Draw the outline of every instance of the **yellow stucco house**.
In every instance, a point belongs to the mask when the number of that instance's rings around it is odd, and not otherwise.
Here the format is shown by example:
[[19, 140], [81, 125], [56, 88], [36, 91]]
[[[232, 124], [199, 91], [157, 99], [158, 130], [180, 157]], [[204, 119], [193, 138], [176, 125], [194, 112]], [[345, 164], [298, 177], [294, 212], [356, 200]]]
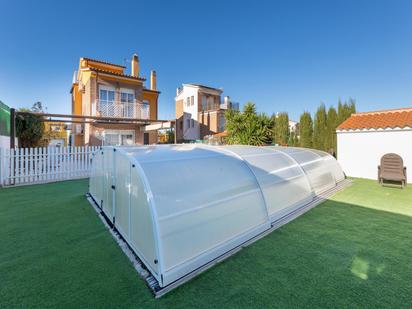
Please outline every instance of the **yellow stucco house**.
[[44, 140], [44, 146], [48, 146], [61, 147], [68, 146], [68, 143], [70, 131], [67, 130], [68, 125], [64, 123], [58, 122], [45, 122], [43, 123], [44, 127], [44, 132], [43, 136]]
[[92, 145], [117, 145], [140, 144], [151, 144], [157, 142], [157, 131], [145, 131], [145, 125], [158, 119], [158, 98], [160, 93], [156, 86], [156, 72], [151, 70], [150, 87], [146, 88], [144, 84], [146, 79], [139, 74], [139, 60], [136, 54], [131, 59], [131, 73], [126, 74], [126, 66], [88, 58], [80, 58], [78, 71], [74, 73], [73, 83], [70, 91], [72, 98], [72, 115], [92, 116], [94, 119], [86, 119], [85, 123], [74, 123], [72, 130], [72, 142], [73, 146]]

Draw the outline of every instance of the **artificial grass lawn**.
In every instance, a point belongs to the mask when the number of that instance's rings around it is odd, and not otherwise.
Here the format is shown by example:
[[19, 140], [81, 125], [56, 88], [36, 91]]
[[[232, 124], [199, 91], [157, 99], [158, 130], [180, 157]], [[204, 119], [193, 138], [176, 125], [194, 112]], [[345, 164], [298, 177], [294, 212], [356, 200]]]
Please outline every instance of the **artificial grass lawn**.
[[373, 181], [355, 180], [353, 185], [299, 218], [276, 231], [160, 299], [156, 301], [84, 197], [87, 190], [86, 180], [4, 189], [0, 189], [0, 307], [39, 307], [129, 307], [141, 308], [160, 307], [217, 307], [221, 308], [238, 307], [248, 308], [259, 307], [335, 307], [339, 308], [410, 307], [412, 303], [412, 237], [412, 185], [403, 190], [392, 188], [383, 188]]

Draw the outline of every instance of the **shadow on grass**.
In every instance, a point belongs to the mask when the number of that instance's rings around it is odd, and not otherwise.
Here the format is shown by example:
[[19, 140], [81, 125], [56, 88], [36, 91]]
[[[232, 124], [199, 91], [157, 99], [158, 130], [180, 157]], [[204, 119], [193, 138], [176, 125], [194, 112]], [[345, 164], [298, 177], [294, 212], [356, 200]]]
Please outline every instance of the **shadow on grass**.
[[[226, 307], [347, 307], [378, 307], [386, 304], [395, 307], [403, 307], [411, 302], [412, 298], [408, 292], [412, 270], [408, 265], [412, 253], [410, 233], [412, 229], [412, 219], [407, 216], [367, 208], [360, 206], [329, 200], [316, 208], [249, 247], [160, 300], [159, 304], [166, 304], [181, 297], [187, 299], [199, 293], [210, 299], [209, 304], [222, 304]], [[203, 305], [200, 300], [195, 302], [197, 306]]]

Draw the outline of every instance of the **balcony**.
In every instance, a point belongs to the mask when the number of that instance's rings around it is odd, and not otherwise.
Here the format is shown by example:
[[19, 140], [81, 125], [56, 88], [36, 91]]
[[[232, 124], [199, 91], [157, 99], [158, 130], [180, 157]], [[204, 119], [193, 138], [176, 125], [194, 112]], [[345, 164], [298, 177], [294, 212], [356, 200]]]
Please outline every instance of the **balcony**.
[[221, 104], [220, 105], [220, 109], [226, 109], [224, 110], [230, 109], [237, 110], [238, 112], [239, 108], [239, 103], [235, 102], [225, 102]]
[[150, 119], [150, 110], [148, 104], [142, 103], [137, 101], [133, 102], [110, 101], [104, 100], [96, 100], [92, 105], [92, 116], [108, 117], [117, 118], [145, 119]]
[[233, 109], [234, 110], [239, 110], [239, 103], [232, 102], [216, 103], [209, 103], [209, 102], [201, 106], [201, 111], [213, 111], [222, 109], [223, 110]]

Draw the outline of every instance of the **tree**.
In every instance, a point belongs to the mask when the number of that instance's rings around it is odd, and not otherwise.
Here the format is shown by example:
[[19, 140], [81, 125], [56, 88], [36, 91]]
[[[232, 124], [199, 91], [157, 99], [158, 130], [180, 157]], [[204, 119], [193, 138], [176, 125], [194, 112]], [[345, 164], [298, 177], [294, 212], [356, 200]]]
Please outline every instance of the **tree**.
[[[39, 146], [43, 137], [44, 131], [44, 126], [41, 120], [41, 116], [35, 115], [25, 115], [16, 117], [16, 131], [20, 146], [26, 148]], [[18, 111], [27, 112], [43, 112], [43, 110], [41, 102], [37, 102], [33, 104], [32, 109], [22, 108]]]
[[325, 144], [325, 150], [334, 155], [336, 154], [337, 147], [336, 142], [336, 128], [338, 125], [338, 116], [336, 111], [334, 107], [332, 106], [331, 106], [328, 111], [327, 116], [327, 130]]
[[349, 118], [352, 115], [350, 114], [356, 113], [356, 103], [354, 99], [353, 98], [349, 98], [348, 109], [347, 117]]
[[226, 129], [228, 133], [227, 141], [230, 144], [259, 145], [270, 144], [272, 139], [271, 136], [273, 128], [273, 119], [264, 114], [257, 114], [255, 104], [249, 102], [244, 105], [243, 112], [233, 110], [229, 110], [225, 113], [226, 121]]
[[325, 143], [327, 128], [327, 117], [325, 105], [322, 103], [318, 108], [314, 118], [313, 139], [313, 148], [321, 150], [326, 150]]
[[300, 134], [299, 144], [301, 147], [310, 148], [312, 147], [313, 135], [313, 123], [310, 112], [305, 112], [300, 116], [299, 129], [299, 136]]
[[349, 102], [346, 102], [346, 100], [343, 104], [340, 99], [338, 103], [338, 113], [337, 111], [338, 117], [337, 115], [338, 121], [338, 125], [342, 123], [352, 115], [350, 114], [356, 113], [356, 103], [354, 99], [350, 98], [349, 97]]
[[337, 115], [338, 119], [337, 120], [340, 125], [345, 119], [345, 116], [344, 105], [341, 100], [342, 99], [339, 99], [338, 104]]
[[289, 118], [287, 113], [283, 112], [276, 115], [276, 118], [274, 128], [273, 141], [276, 143], [280, 145], [287, 145], [289, 140]]
[[299, 141], [296, 133], [297, 132], [291, 131], [289, 135], [288, 144], [287, 142], [288, 146], [297, 146], [299, 145]]

